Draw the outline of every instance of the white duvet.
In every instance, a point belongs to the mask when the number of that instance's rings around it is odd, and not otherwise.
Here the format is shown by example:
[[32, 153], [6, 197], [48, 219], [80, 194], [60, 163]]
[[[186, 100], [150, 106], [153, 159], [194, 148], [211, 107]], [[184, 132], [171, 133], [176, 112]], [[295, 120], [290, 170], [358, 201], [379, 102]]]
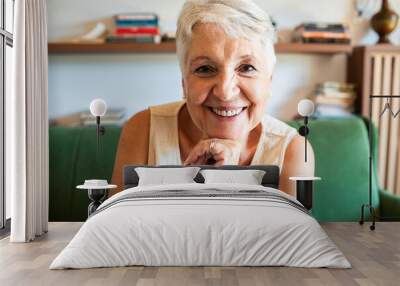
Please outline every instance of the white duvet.
[[[106, 267], [135, 265], [156, 266], [275, 266], [350, 268], [350, 264], [342, 253], [330, 239], [315, 219], [297, 207], [300, 203], [276, 189], [253, 185], [223, 184], [193, 184], [145, 186], [128, 189], [108, 199], [99, 207], [98, 212], [87, 220], [72, 240], [50, 265], [50, 269]], [[241, 196], [214, 197], [210, 196], [197, 197], [188, 195], [180, 197], [179, 193], [186, 191], [200, 193], [231, 191], [251, 194], [252, 191], [265, 192], [271, 199]], [[144, 192], [164, 192], [177, 190], [178, 195], [171, 197], [128, 199], [130, 195], [147, 194]]]

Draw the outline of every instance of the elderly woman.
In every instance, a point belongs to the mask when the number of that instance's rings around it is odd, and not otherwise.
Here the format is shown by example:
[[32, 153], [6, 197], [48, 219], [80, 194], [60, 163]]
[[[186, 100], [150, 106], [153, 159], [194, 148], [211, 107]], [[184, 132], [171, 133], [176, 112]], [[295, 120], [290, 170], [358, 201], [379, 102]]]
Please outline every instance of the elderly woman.
[[292, 195], [296, 192], [293, 183], [289, 180], [289, 176], [314, 176], [314, 157], [310, 144], [308, 164], [304, 162], [304, 138], [298, 135], [296, 129], [266, 114], [266, 107], [271, 95], [271, 81], [276, 59], [273, 45], [275, 36], [273, 27], [267, 14], [250, 0], [198, 0], [185, 3], [179, 16], [176, 39], [177, 43], [177, 53], [182, 74], [183, 101], [151, 107], [133, 116], [124, 126], [120, 139], [113, 175], [113, 183], [122, 186], [122, 168], [124, 164], [173, 165], [230, 164], [237, 165], [272, 164], [280, 166], [280, 190]]

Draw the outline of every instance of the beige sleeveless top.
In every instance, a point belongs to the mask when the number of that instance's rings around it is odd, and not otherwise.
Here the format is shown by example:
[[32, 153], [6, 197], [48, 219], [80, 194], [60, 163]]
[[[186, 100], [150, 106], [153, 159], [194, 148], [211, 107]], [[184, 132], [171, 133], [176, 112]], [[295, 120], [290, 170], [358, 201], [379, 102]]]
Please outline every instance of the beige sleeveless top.
[[[181, 101], [172, 103], [150, 107], [150, 127], [149, 152], [148, 165], [182, 165], [179, 144], [178, 121], [178, 115], [179, 111], [184, 105], [186, 101]], [[297, 133], [297, 130], [283, 122], [268, 115], [265, 115], [262, 121], [262, 133], [253, 158], [250, 165], [278, 165], [281, 171], [285, 151], [288, 144]]]

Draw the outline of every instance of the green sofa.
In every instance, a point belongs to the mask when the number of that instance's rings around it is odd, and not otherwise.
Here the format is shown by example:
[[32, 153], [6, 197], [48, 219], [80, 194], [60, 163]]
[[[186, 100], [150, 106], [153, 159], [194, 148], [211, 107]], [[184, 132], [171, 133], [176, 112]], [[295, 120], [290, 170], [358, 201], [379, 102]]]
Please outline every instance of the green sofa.
[[[360, 216], [360, 208], [362, 204], [368, 202], [368, 141], [366, 125], [363, 119], [358, 117], [343, 119], [327, 119], [311, 120], [310, 125], [311, 132], [309, 138], [314, 150], [316, 159], [316, 175], [323, 179], [315, 182], [312, 215], [320, 221], [358, 221]], [[87, 217], [87, 207], [89, 202], [86, 190], [76, 190], [76, 186], [83, 183], [85, 179], [102, 178], [110, 181], [121, 127], [107, 126], [105, 135], [102, 139], [100, 156], [96, 159], [96, 132], [94, 127], [71, 128], [63, 127], [50, 127], [49, 134], [50, 170], [49, 201], [49, 221], [84, 221]], [[400, 216], [400, 197], [395, 196], [377, 187], [376, 172], [376, 167], [374, 167], [373, 190], [373, 204], [381, 216]], [[294, 127], [300, 126], [300, 122], [296, 121], [287, 122]]]

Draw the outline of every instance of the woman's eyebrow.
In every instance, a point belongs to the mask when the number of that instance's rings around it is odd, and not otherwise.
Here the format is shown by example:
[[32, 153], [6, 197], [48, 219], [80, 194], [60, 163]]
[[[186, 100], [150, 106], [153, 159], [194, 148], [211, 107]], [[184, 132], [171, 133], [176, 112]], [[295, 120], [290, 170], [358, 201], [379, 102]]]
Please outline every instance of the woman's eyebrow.
[[191, 64], [197, 61], [202, 60], [210, 60], [210, 58], [206, 56], [198, 56], [194, 58], [195, 59], [190, 60], [190, 64]]
[[[189, 61], [189, 66], [192, 66], [195, 62], [200, 61], [212, 61], [212, 59], [207, 56], [201, 55], [194, 58]], [[257, 61], [257, 58], [251, 54], [246, 54], [241, 56], [237, 59], [240, 61], [247, 60]]]

